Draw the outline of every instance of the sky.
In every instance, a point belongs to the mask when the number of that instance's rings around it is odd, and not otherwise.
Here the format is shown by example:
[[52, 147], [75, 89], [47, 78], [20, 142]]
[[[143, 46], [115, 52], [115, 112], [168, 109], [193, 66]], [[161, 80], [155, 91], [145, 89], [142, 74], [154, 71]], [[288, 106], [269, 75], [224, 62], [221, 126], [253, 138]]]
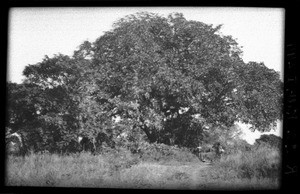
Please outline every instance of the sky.
[[[142, 11], [146, 11], [156, 13], [165, 16], [173, 12], [183, 13], [184, 17], [188, 20], [194, 20], [199, 21], [216, 26], [222, 23], [221, 33], [225, 35], [232, 35], [242, 48], [243, 52], [242, 58], [246, 62], [252, 61], [263, 62], [267, 67], [280, 72], [281, 79], [283, 76], [283, 68], [284, 22], [284, 9], [276, 8], [250, 8], [184, 7], [117, 7], [111, 8], [107, 7], [97, 8], [12, 8], [9, 14], [8, 43], [8, 81], [21, 83], [23, 78], [22, 73], [25, 67], [29, 64], [35, 64], [42, 61], [45, 55], [52, 56], [59, 53], [67, 55], [72, 55], [74, 50], [76, 50], [80, 44], [87, 40], [93, 42], [107, 31], [112, 30], [112, 23], [127, 15]], [[247, 125], [241, 125], [245, 133], [245, 137], [255, 139], [261, 134], [247, 133]], [[276, 135], [282, 134], [280, 130], [277, 130]], [[280, 125], [276, 128], [281, 128]]]

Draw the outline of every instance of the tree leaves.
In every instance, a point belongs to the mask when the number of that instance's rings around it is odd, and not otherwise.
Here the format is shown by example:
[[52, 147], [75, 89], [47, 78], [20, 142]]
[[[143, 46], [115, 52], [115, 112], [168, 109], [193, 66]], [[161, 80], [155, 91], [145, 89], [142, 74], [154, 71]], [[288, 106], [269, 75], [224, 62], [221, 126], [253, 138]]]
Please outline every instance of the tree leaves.
[[[252, 124], [254, 128], [263, 131], [268, 131], [277, 120], [282, 118], [281, 110], [282, 104], [282, 83], [277, 72], [268, 68], [262, 63], [251, 62], [246, 64], [241, 60], [242, 51], [235, 39], [221, 34], [221, 25], [215, 27], [196, 21], [188, 21], [181, 13], [174, 13], [165, 18], [154, 13], [142, 12], [127, 16], [115, 22], [112, 30], [106, 32], [93, 43], [86, 41], [81, 44], [71, 57], [60, 54], [50, 58], [46, 56], [41, 63], [27, 66], [24, 72], [26, 79], [23, 85], [18, 86], [9, 83], [10, 100], [17, 104], [10, 103], [10, 126], [18, 119], [21, 124], [30, 120], [22, 121], [29, 110], [32, 121], [38, 121], [43, 128], [43, 134], [49, 138], [44, 138], [43, 142], [54, 147], [48, 142], [57, 142], [56, 146], [60, 147], [80, 135], [87, 137], [92, 141], [100, 136], [109, 141], [117, 141], [117, 136], [125, 132], [132, 141], [140, 141], [146, 137], [149, 142], [154, 142], [187, 146], [193, 146], [209, 137], [205, 133], [205, 127], [210, 126], [210, 130], [217, 128], [224, 130], [233, 126], [235, 122], [240, 121]], [[113, 117], [120, 117], [121, 121], [117, 123], [113, 122]], [[21, 113], [16, 112], [16, 108], [23, 105]], [[28, 94], [30, 98], [24, 96]]]

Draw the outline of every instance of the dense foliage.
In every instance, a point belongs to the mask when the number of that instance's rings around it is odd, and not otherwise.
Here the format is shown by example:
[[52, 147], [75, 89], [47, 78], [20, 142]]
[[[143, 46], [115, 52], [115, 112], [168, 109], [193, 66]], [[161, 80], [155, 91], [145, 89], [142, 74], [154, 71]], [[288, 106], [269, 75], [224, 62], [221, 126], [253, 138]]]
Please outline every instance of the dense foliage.
[[256, 139], [255, 144], [257, 146], [267, 146], [279, 149], [281, 149], [282, 143], [282, 138], [272, 134], [268, 135], [264, 134], [265, 135], [260, 135], [262, 136], [258, 139]]
[[189, 147], [195, 147], [200, 143], [215, 140], [221, 133], [224, 138], [227, 131], [232, 128], [235, 122], [240, 121], [252, 124], [254, 130], [268, 131], [275, 125], [277, 120], [282, 118], [281, 112], [282, 102], [282, 83], [277, 72], [268, 68], [262, 63], [251, 62], [245, 64], [241, 58], [242, 52], [236, 41], [230, 36], [225, 36], [220, 33], [221, 26], [214, 27], [197, 21], [187, 21], [181, 13], [170, 14], [167, 18], [156, 14], [143, 12], [127, 16], [114, 23], [114, 28], [107, 32], [92, 43], [86, 41], [74, 52], [73, 56], [57, 55], [51, 58], [46, 56], [42, 62], [27, 66], [23, 72], [27, 79], [21, 84], [7, 83], [8, 97], [8, 114], [7, 125], [11, 130], [21, 132], [29, 149], [68, 152], [76, 149], [76, 143], [78, 136], [85, 136], [99, 148], [104, 147], [126, 146], [133, 150], [142, 142], [159, 143]]

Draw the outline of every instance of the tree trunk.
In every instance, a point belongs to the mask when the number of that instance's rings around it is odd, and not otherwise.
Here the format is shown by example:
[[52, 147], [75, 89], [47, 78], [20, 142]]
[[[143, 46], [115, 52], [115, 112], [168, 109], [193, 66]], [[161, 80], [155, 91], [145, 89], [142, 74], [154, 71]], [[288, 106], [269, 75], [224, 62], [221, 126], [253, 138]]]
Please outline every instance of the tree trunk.
[[142, 125], [144, 126], [141, 126], [141, 128], [145, 133], [148, 138], [149, 142], [152, 143], [156, 142], [157, 140], [157, 135], [154, 133], [150, 133], [149, 127], [145, 126], [147, 125]]

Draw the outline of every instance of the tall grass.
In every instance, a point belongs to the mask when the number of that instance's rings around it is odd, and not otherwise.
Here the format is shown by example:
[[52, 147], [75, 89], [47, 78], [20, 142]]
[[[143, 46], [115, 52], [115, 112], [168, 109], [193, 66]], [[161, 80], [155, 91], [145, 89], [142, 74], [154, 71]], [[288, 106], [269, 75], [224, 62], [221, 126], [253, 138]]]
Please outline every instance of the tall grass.
[[280, 186], [281, 166], [281, 157], [280, 150], [275, 148], [267, 147], [255, 147], [257, 148], [248, 151], [242, 152], [240, 151], [223, 157], [218, 161], [207, 175], [210, 179], [214, 179], [219, 181], [222, 180], [224, 184], [230, 185], [230, 182], [236, 185], [241, 184], [248, 186], [248, 188], [271, 188], [275, 189]]
[[110, 155], [100, 156], [101, 155], [95, 156], [88, 153], [82, 153], [79, 155], [61, 156], [54, 154], [32, 154], [24, 158], [13, 156], [9, 156], [7, 159], [7, 168], [6, 185], [11, 186], [41, 186], [76, 187], [101, 187], [105, 188], [114, 187], [149, 188], [164, 187], [164, 180], [168, 180], [170, 183], [170, 179], [166, 179], [167, 176], [172, 176], [173, 172], [172, 170], [165, 170], [172, 167], [165, 167], [161, 165], [146, 162], [140, 163], [134, 156], [127, 153], [123, 153], [118, 156], [112, 153]]
[[279, 184], [280, 168], [281, 157], [279, 151], [273, 148], [266, 148], [260, 147], [256, 149], [245, 152], [236, 152], [223, 157], [218, 161], [211, 165], [200, 162], [196, 157], [186, 150], [173, 147], [168, 147], [164, 145], [147, 145], [137, 154], [133, 154], [128, 150], [124, 148], [103, 151], [100, 155], [93, 155], [89, 153], [72, 154], [64, 156], [55, 154], [44, 153], [36, 154], [32, 153], [24, 157], [10, 156], [7, 157], [6, 175], [6, 185], [21, 186], [41, 186], [76, 187], [129, 188], [157, 188], [188, 189], [210, 189], [227, 188], [231, 189], [248, 188], [252, 189], [263, 188], [277, 188]]
[[100, 157], [94, 157], [88, 153], [83, 153], [79, 155], [61, 156], [54, 154], [32, 154], [27, 156], [23, 158], [10, 156], [7, 159], [7, 175], [6, 184], [9, 185], [42, 186], [89, 186], [89, 185], [93, 186], [94, 180], [101, 181], [103, 176], [106, 176], [110, 168], [108, 163], [104, 161], [104, 159]]

